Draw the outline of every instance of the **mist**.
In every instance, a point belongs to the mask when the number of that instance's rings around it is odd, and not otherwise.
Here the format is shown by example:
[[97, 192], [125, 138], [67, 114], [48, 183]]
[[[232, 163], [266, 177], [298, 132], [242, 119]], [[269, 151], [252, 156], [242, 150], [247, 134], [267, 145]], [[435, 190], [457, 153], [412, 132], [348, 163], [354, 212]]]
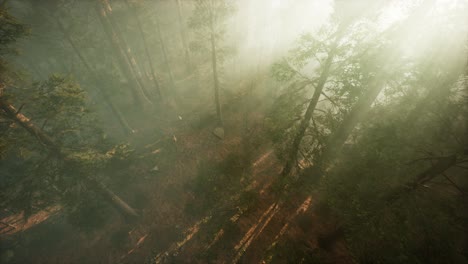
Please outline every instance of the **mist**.
[[467, 204], [468, 182], [468, 2], [457, 0], [124, 0], [0, 0], [0, 263], [402, 263], [468, 263], [468, 211]]

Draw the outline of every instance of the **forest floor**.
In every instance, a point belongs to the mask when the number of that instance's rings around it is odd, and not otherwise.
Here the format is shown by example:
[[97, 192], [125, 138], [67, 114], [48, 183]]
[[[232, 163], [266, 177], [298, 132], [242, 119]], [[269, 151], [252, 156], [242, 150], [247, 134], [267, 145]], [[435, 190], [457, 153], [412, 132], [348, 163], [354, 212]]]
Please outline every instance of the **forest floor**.
[[[253, 112], [248, 114], [249, 132], [241, 127], [245, 114], [229, 109], [225, 114], [226, 124], [238, 124], [232, 126], [226, 125], [226, 137], [221, 141], [213, 135], [213, 125], [197, 127], [184, 118], [163, 126], [159, 133], [141, 131], [134, 141], [139, 159], [128, 168], [115, 173], [117, 177], [125, 177], [127, 185], [110, 184], [111, 188], [139, 210], [141, 217], [136, 223], [128, 223], [115, 212], [109, 211], [108, 216], [111, 220], [95, 230], [86, 232], [69, 224], [60, 207], [54, 207], [47, 211], [39, 212], [24, 222], [21, 215], [12, 216], [2, 211], [0, 238], [3, 248], [11, 248], [3, 257], [10, 263], [301, 263], [353, 263], [337, 221], [320, 209], [318, 193], [295, 193], [285, 200], [278, 200], [273, 184], [282, 169], [269, 140], [263, 140], [254, 148], [247, 146], [259, 137], [249, 139], [250, 135], [263, 136], [262, 126], [263, 114]], [[211, 173], [200, 169], [202, 164], [221, 163], [230, 158], [245, 155], [245, 151], [252, 152], [248, 155], [249, 170], [242, 169], [241, 176], [231, 179], [229, 183], [204, 187], [203, 173]], [[210, 188], [220, 188], [221, 196], [204, 196], [203, 192], [211, 193]], [[223, 174], [239, 168], [227, 166]], [[196, 188], [197, 184], [202, 186], [201, 192]]]

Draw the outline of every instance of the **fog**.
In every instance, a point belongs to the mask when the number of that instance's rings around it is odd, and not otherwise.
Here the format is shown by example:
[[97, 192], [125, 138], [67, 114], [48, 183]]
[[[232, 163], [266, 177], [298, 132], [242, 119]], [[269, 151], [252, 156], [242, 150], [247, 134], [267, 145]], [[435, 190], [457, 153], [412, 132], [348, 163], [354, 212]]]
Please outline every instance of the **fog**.
[[0, 0], [0, 263], [24, 263], [201, 263], [317, 263], [468, 263], [468, 177], [468, 1], [457, 0]]
[[293, 42], [302, 34], [316, 31], [322, 25], [329, 19], [333, 9], [333, 1], [314, 1], [302, 0], [296, 1], [280, 0], [270, 1], [266, 0], [254, 1], [242, 0], [237, 2], [237, 13], [228, 23], [228, 28], [235, 29], [231, 36], [231, 40], [236, 51], [239, 60], [242, 65], [250, 65], [251, 70], [258, 66], [263, 69], [280, 57], [285, 55]]

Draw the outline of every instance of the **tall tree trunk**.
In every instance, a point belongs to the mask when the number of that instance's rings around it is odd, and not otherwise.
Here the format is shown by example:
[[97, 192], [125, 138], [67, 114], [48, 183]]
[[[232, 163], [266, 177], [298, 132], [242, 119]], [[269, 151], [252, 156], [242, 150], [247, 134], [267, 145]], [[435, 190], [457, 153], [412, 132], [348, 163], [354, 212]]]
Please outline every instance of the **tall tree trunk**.
[[125, 118], [115, 105], [110, 99], [109, 95], [98, 83], [98, 78], [96, 75], [96, 71], [90, 66], [77, 46], [71, 37], [65, 29], [59, 18], [56, 19], [60, 30], [84, 66], [88, 73], [92, 78], [94, 82], [97, 89], [105, 103], [109, 108], [118, 121], [123, 131], [126, 135], [133, 133], [133, 129], [129, 125]]
[[127, 80], [130, 84], [132, 95], [137, 106], [144, 108], [147, 106], [152, 104], [151, 102], [144, 93], [143, 87], [130, 61], [128, 61], [126, 52], [117, 34], [116, 30], [113, 26], [111, 22], [109, 17], [109, 13], [111, 10], [108, 0], [97, 0], [99, 5], [96, 5], [98, 16], [105, 32], [115, 52], [115, 56], [118, 62], [119, 67], [122, 72]]
[[[64, 152], [60, 145], [59, 145], [40, 128], [31, 122], [29, 118], [18, 112], [16, 108], [9, 103], [0, 98], [0, 107], [8, 118], [16, 122], [32, 135], [38, 139], [38, 141], [54, 155], [58, 158], [66, 161], [71, 160], [66, 152]], [[98, 181], [93, 177], [84, 174], [84, 179], [90, 189], [94, 189], [98, 193], [104, 196], [106, 200], [110, 203], [121, 213], [126, 217], [133, 219], [139, 217], [135, 210], [110, 190], [103, 184]]]
[[115, 20], [113, 16], [112, 8], [110, 4], [109, 0], [104, 0], [106, 5], [107, 16], [111, 25], [115, 32], [115, 34], [124, 51], [127, 61], [132, 71], [136, 74], [137, 78], [136, 79], [138, 82], [144, 95], [148, 98], [152, 98], [150, 94], [147, 90], [145, 85], [143, 81], [144, 77], [137, 61], [133, 55], [132, 51], [126, 40], [123, 35], [118, 23]]
[[151, 73], [152, 81], [160, 99], [162, 99], [162, 94], [160, 89], [160, 85], [157, 78], [155, 74], [155, 68], [153, 64], [153, 60], [150, 52], [149, 51], [148, 45], [147, 41], [146, 36], [143, 30], [141, 21], [137, 13], [136, 7], [131, 5], [128, 0], [125, 1], [128, 7], [132, 9], [133, 16], [134, 16], [137, 23], [138, 30], [140, 34], [142, 39], [145, 52], [150, 68]]
[[175, 0], [177, 7], [177, 11], [179, 27], [179, 31], [181, 38], [184, 51], [185, 59], [186, 60], [187, 72], [192, 72], [193, 68], [190, 51], [188, 47], [188, 44], [186, 35], [187, 35], [185, 30], [182, 13], [180, 0]]
[[455, 154], [450, 156], [442, 157], [430, 167], [421, 173], [416, 176], [413, 180], [407, 183], [405, 187], [396, 189], [388, 194], [384, 200], [389, 204], [391, 204], [400, 198], [404, 194], [415, 190], [422, 185], [429, 182], [437, 176], [444, 173], [447, 170], [453, 166], [457, 163], [457, 158]]
[[335, 52], [337, 41], [336, 41], [329, 53], [327, 58], [323, 66], [322, 65], [323, 69], [319, 78], [312, 97], [308, 105], [304, 118], [302, 119], [293, 141], [289, 154], [287, 156], [286, 164], [282, 171], [281, 176], [284, 177], [290, 176], [289, 175], [296, 162], [300, 144], [310, 123], [312, 117], [324, 87], [328, 79], [332, 63], [335, 56]]
[[214, 95], [217, 117], [219, 126], [223, 127], [223, 122], [222, 111], [220, 103], [219, 94], [219, 81], [217, 65], [217, 60], [216, 41], [215, 37], [214, 20], [213, 10], [210, 9], [210, 40], [211, 48], [212, 68], [213, 72], [214, 90]]
[[[370, 86], [369, 92], [359, 99], [357, 103], [336, 131], [331, 136], [328, 140], [325, 152], [320, 158], [318, 166], [314, 166], [312, 171], [321, 171], [326, 167], [322, 167], [324, 162], [330, 162], [333, 157], [341, 148], [354, 128], [362, 119], [368, 111], [375, 100], [383, 88], [384, 81], [382, 79], [385, 75], [385, 70], [375, 77], [373, 82]], [[299, 130], [294, 140], [292, 149], [284, 169], [283, 168], [282, 176], [287, 176], [290, 172], [297, 159], [297, 153], [299, 149], [300, 142], [309, 124], [309, 120], [312, 115], [316, 104], [312, 105], [315, 98], [313, 98], [309, 105], [306, 113], [306, 117], [302, 120]], [[339, 26], [336, 35], [336, 40], [341, 39], [345, 30], [359, 17], [353, 16], [347, 19], [346, 22], [342, 21]], [[387, 55], [391, 62], [394, 56], [400, 55], [395, 51], [391, 55], [387, 54]], [[383, 35], [387, 32], [391, 32], [391, 28], [390, 28], [380, 34]], [[321, 97], [317, 90], [314, 93], [314, 97], [316, 96]], [[388, 70], [390, 65], [386, 63], [384, 68]], [[321, 81], [319, 81], [318, 88], [324, 88], [320, 85]], [[310, 113], [309, 111], [310, 107], [314, 107]], [[304, 127], [303, 128], [304, 122], [307, 122]], [[398, 24], [403, 24], [403, 21]], [[335, 41], [336, 44], [339, 41]], [[409, 18], [413, 16], [408, 16]]]
[[[363, 95], [359, 99], [350, 112], [345, 118], [338, 128], [328, 139], [325, 151], [320, 159], [320, 163], [326, 162], [331, 162], [334, 156], [340, 152], [342, 147], [357, 124], [361, 122], [369, 111], [372, 105], [384, 87], [386, 76], [389, 76], [388, 71], [396, 64], [386, 63], [373, 79], [369, 85], [370, 89]], [[395, 57], [400, 57], [399, 50], [395, 50], [385, 55], [385, 59], [381, 60], [386, 62], [393, 61]], [[414, 11], [417, 18], [425, 14], [428, 10], [428, 6], [423, 4]], [[415, 112], [419, 114], [421, 109], [418, 109], [422, 106], [417, 105], [415, 110], [410, 115], [408, 125], [413, 125], [416, 118]], [[398, 26], [402, 26], [413, 21], [414, 17], [409, 15], [404, 21], [400, 22]], [[391, 27], [380, 33], [381, 36], [396, 29]], [[428, 100], [432, 98], [430, 97], [425, 99]], [[324, 164], [319, 164], [320, 166]]]
[[175, 96], [177, 96], [177, 93], [175, 89], [175, 82], [171, 66], [168, 57], [168, 55], [166, 47], [162, 34], [160, 26], [160, 21], [158, 16], [156, 12], [155, 14], [156, 24], [156, 29], [158, 37], [158, 39], [160, 43], [161, 52], [163, 55], [164, 62], [166, 69], [168, 72], [170, 78], [171, 88], [171, 93]]
[[376, 76], [370, 87], [371, 88], [362, 95], [349, 113], [344, 119], [337, 129], [329, 138], [327, 142], [325, 151], [321, 158], [321, 162], [328, 162], [339, 152], [351, 133], [358, 123], [360, 123], [369, 111], [373, 103], [376, 99], [384, 87], [384, 81], [382, 80], [383, 76], [381, 75], [377, 77]]

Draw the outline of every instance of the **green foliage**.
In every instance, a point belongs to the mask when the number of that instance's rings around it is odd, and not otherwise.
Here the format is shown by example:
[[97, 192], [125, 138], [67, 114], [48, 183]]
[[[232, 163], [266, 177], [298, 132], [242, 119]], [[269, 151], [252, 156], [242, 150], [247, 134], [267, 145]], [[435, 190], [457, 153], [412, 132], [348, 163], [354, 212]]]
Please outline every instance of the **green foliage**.
[[8, 47], [17, 41], [18, 38], [23, 36], [28, 33], [28, 28], [14, 17], [10, 15], [4, 7], [0, 7], [0, 55], [4, 55], [6, 53], [10, 53], [15, 51]]
[[229, 16], [233, 14], [235, 10], [234, 6], [232, 2], [228, 0], [215, 1], [201, 0], [197, 0], [195, 5], [195, 9], [192, 15], [189, 20], [189, 27], [199, 30], [205, 30], [210, 28], [212, 24], [216, 28], [218, 36], [222, 36], [225, 33], [223, 29], [225, 21]]
[[[459, 202], [453, 194], [437, 191], [439, 187], [435, 185], [426, 190], [422, 187], [418, 190], [401, 195], [396, 202], [387, 201], [387, 197], [395, 190], [412, 181], [414, 177], [430, 166], [427, 162], [409, 162], [424, 156], [424, 152], [442, 156], [452, 153], [461, 153], [459, 140], [466, 131], [454, 122], [446, 122], [442, 120], [456, 120], [466, 115], [466, 109], [460, 108], [460, 98], [448, 96], [436, 98], [437, 103], [433, 104], [412, 93], [405, 93], [393, 99], [392, 103], [375, 106], [366, 123], [362, 124], [359, 130], [359, 136], [354, 139], [354, 143], [347, 145], [340, 157], [340, 161], [322, 182], [328, 203], [337, 216], [344, 221], [350, 246], [359, 261], [365, 263], [436, 263], [447, 262], [456, 263], [459, 257], [457, 252], [461, 237], [456, 235], [459, 229], [466, 228], [457, 219], [456, 212], [467, 211], [466, 205]], [[448, 87], [437, 87], [452, 95], [455, 89]], [[413, 109], [411, 105], [418, 105], [418, 101], [426, 106], [424, 111], [420, 108]], [[412, 119], [412, 111], [418, 111], [418, 121]], [[400, 114], [407, 108], [408, 116]], [[445, 181], [439, 177], [437, 182]]]
[[[327, 139], [339, 126], [355, 104], [358, 98], [371, 88], [369, 84], [377, 71], [375, 55], [382, 51], [383, 41], [378, 35], [371, 22], [362, 21], [350, 25], [342, 32], [338, 30], [336, 25], [324, 26], [316, 35], [306, 34], [301, 36], [286, 58], [273, 65], [271, 72], [274, 78], [285, 86], [275, 100], [268, 115], [267, 126], [271, 138], [275, 144], [279, 157], [282, 158], [289, 148], [296, 134], [296, 130], [304, 114], [310, 99], [314, 90], [322, 75], [327, 80], [323, 89], [324, 99], [319, 102], [312, 117], [311, 124], [302, 140], [300, 152], [311, 160], [317, 159], [325, 147]], [[331, 69], [327, 71], [323, 68], [329, 56], [333, 57]], [[338, 34], [342, 35], [337, 41], [332, 40]]]
[[297, 87], [301, 88], [301, 83], [297, 84], [295, 83], [290, 86], [290, 90], [295, 90], [298, 92], [286, 92], [279, 96], [275, 101], [266, 119], [266, 127], [269, 131], [268, 135], [275, 144], [280, 158], [290, 144], [291, 144], [293, 135], [295, 135], [296, 128], [302, 117], [306, 101], [301, 104], [297, 104], [298, 101], [303, 101], [304, 93], [304, 89], [298, 89]]
[[10, 63], [6, 60], [6, 56], [19, 53], [13, 45], [22, 37], [23, 37], [29, 33], [28, 29], [25, 25], [21, 23], [14, 17], [2, 6], [0, 9], [0, 82], [0, 86], [7, 84], [11, 84], [18, 79], [18, 73], [14, 71]]
[[[336, 31], [334, 25], [325, 27], [318, 34], [301, 36], [287, 58], [280, 61], [272, 67], [272, 76], [284, 86], [273, 104], [267, 119], [267, 126], [281, 158], [287, 152], [299, 122], [304, 114], [306, 98], [310, 98], [314, 87], [324, 71], [324, 62], [331, 53], [334, 57], [322, 95], [300, 147], [300, 156], [310, 160], [314, 167], [304, 171], [304, 177], [317, 177], [313, 172], [320, 171], [320, 186], [328, 205], [344, 224], [350, 248], [359, 263], [459, 263], [463, 257], [459, 253], [466, 237], [458, 232], [466, 229], [466, 215], [466, 203], [461, 202], [460, 192], [440, 175], [425, 187], [421, 186], [415, 191], [402, 191], [396, 202], [387, 198], [397, 190], [407, 190], [403, 187], [411, 183], [415, 177], [431, 166], [430, 162], [417, 160], [458, 154], [460, 158], [467, 144], [466, 135], [466, 48], [462, 48], [460, 39], [449, 48], [442, 39], [456, 39], [457, 31], [450, 27], [438, 28], [444, 37], [437, 35], [423, 52], [414, 54], [403, 52], [401, 46], [408, 46], [407, 39], [394, 32], [403, 29], [404, 22], [384, 32], [379, 32], [371, 21], [355, 21], [343, 31], [341, 39], [335, 47], [331, 40]], [[350, 126], [342, 148], [331, 156], [325, 156], [332, 165], [322, 163], [323, 153], [334, 146], [334, 135], [346, 126]], [[360, 103], [366, 101], [373, 88], [382, 87], [380, 94], [364, 108]], [[455, 172], [453, 178], [462, 175]]]
[[3, 199], [3, 206], [7, 206], [14, 210], [25, 210], [30, 213], [32, 208], [41, 209], [53, 204], [60, 203], [66, 206], [73, 223], [80, 225], [90, 224], [90, 228], [95, 228], [94, 224], [86, 222], [90, 215], [97, 214], [97, 222], [101, 221], [106, 214], [99, 216], [98, 212], [103, 211], [102, 205], [95, 205], [89, 201], [89, 191], [85, 186], [83, 175], [91, 175], [102, 172], [115, 165], [124, 166], [133, 152], [126, 144], [112, 146], [111, 142], [106, 141], [103, 133], [97, 125], [96, 117], [89, 107], [87, 95], [76, 82], [69, 78], [56, 75], [52, 75], [47, 81], [33, 83], [29, 88], [8, 90], [7, 96], [14, 102], [24, 102], [21, 112], [26, 116], [32, 119], [32, 123], [39, 127], [62, 147], [68, 157], [64, 160], [58, 160], [45, 149], [38, 139], [29, 134], [20, 126], [10, 121], [2, 128], [3, 139], [8, 143], [3, 150], [3, 157], [0, 163], [6, 164], [1, 169], [6, 175], [4, 183], [0, 188], [0, 194]]
[[287, 60], [283, 60], [280, 62], [276, 63], [272, 65], [271, 69], [271, 73], [275, 78], [277, 81], [282, 82], [287, 82], [291, 80], [295, 75], [296, 73], [292, 67], [292, 66], [288, 64]]
[[234, 54], [234, 48], [226, 46], [224, 41], [226, 34], [226, 22], [231, 15], [235, 12], [234, 3], [228, 0], [215, 1], [203, 0], [197, 0], [195, 3], [195, 8], [188, 22], [188, 26], [194, 32], [194, 39], [189, 44], [192, 51], [196, 54], [200, 55], [199, 59], [205, 63], [211, 63], [212, 49], [210, 41], [212, 36], [214, 40], [216, 52], [216, 57], [218, 65], [218, 71], [222, 73], [222, 64], [226, 59]]

